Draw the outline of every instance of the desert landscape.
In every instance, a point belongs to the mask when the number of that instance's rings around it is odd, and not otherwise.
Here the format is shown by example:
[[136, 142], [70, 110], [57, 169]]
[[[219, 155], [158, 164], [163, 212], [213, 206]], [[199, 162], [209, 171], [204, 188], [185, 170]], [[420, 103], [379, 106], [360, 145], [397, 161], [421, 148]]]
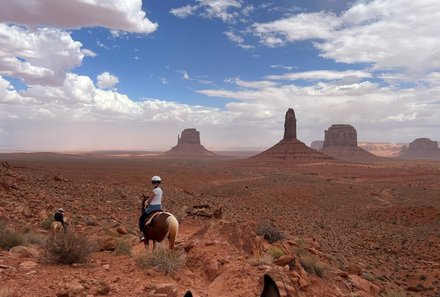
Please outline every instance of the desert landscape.
[[[440, 296], [440, 207], [439, 203], [440, 181], [440, 161], [434, 161], [370, 158], [359, 163], [334, 159], [308, 148], [296, 138], [296, 120], [292, 109], [286, 113], [284, 139], [267, 151], [251, 158], [231, 158], [212, 154], [210, 158], [178, 158], [141, 152], [115, 156], [101, 153], [77, 154], [33, 153], [0, 155], [0, 214], [4, 230], [12, 230], [28, 239], [0, 251], [1, 296], [182, 296], [188, 289], [196, 296], [260, 296], [263, 274], [270, 274], [278, 285], [281, 296]], [[138, 240], [137, 224], [141, 194], [150, 191], [149, 177], [159, 174], [162, 178], [165, 194], [164, 207], [178, 218], [180, 225], [174, 256], [163, 263], [145, 264], [146, 250]], [[52, 235], [44, 224], [58, 207], [64, 207], [69, 223], [67, 234], [76, 234], [94, 244], [86, 260], [81, 263], [60, 264], [48, 260], [47, 241]]]

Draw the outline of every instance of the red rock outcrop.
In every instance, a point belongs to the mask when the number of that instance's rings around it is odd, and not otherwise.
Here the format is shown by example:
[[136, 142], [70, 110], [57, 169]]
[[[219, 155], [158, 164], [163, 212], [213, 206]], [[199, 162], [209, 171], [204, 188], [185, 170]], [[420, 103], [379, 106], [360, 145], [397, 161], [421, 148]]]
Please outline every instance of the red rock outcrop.
[[284, 136], [282, 140], [267, 150], [251, 158], [254, 159], [266, 159], [285, 160], [303, 162], [308, 162], [320, 160], [328, 160], [332, 158], [319, 152], [307, 146], [302, 142], [297, 139], [296, 126], [296, 119], [295, 114], [293, 109], [289, 108], [286, 114], [284, 126]]
[[430, 140], [429, 138], [418, 138], [411, 142], [408, 147], [404, 145], [401, 149], [400, 155], [402, 158], [419, 159], [440, 159], [440, 149], [437, 141]]
[[212, 157], [216, 155], [208, 150], [201, 144], [200, 139], [200, 132], [193, 128], [192, 128], [182, 130], [181, 136], [178, 135], [178, 141], [177, 145], [170, 149], [166, 154], [172, 156], [176, 157], [193, 158], [197, 158]]
[[357, 132], [353, 126], [345, 124], [334, 124], [327, 130], [325, 130], [325, 138], [324, 142], [323, 147], [336, 146], [344, 146], [357, 147]]
[[325, 130], [325, 139], [323, 144], [323, 148], [319, 150], [321, 152], [334, 158], [339, 159], [350, 161], [360, 161], [365, 159], [369, 160], [377, 157], [357, 146], [357, 132], [353, 126], [346, 124], [334, 124], [327, 130]]

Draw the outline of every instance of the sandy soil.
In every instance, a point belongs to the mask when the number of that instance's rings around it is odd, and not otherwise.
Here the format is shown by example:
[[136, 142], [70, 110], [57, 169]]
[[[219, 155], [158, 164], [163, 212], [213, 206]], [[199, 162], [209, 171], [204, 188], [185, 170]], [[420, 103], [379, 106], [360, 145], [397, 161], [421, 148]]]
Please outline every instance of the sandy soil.
[[[258, 296], [260, 289], [259, 280], [266, 271], [278, 272], [280, 278], [289, 277], [297, 296], [378, 296], [379, 292], [370, 292], [355, 285], [351, 275], [357, 275], [377, 286], [382, 294], [400, 287], [410, 296], [440, 296], [440, 162], [383, 162], [367, 164], [344, 163], [340, 161], [300, 164], [285, 162], [225, 160], [189, 160], [155, 159], [151, 157], [121, 157], [45, 154], [0, 154], [0, 216], [8, 219], [9, 226], [17, 230], [29, 230], [44, 235], [47, 231], [41, 228], [42, 212], [51, 213], [58, 207], [63, 207], [71, 223], [70, 231], [93, 237], [111, 234], [114, 229], [121, 226], [136, 235], [140, 194], [149, 190], [149, 179], [153, 174], [162, 176], [166, 209], [177, 216], [181, 224], [177, 247], [186, 255], [186, 265], [175, 275], [166, 275], [154, 269], [141, 268], [136, 263], [137, 255], [144, 253], [143, 245], [133, 242], [133, 256], [119, 256], [110, 251], [94, 252], [87, 264], [65, 266], [46, 263], [41, 257], [23, 258], [4, 250], [0, 252], [0, 293], [16, 296], [76, 296], [72, 293], [62, 295], [68, 283], [79, 282], [85, 287], [77, 296], [94, 295], [91, 288], [99, 287], [101, 282], [109, 287], [108, 296], [158, 296], [150, 292], [153, 284], [166, 284], [178, 291], [166, 294], [170, 296], [182, 296], [186, 289], [191, 289], [200, 296]], [[264, 254], [271, 246], [253, 233], [259, 222], [268, 222], [286, 234], [286, 240], [280, 244], [294, 244], [300, 240], [311, 243], [308, 248], [316, 253], [327, 266], [327, 273], [321, 277], [269, 263], [258, 265], [252, 264], [256, 256]], [[222, 207], [222, 220], [188, 216], [187, 211], [197, 204], [206, 204], [214, 208]], [[24, 261], [34, 261], [38, 265], [29, 269], [19, 267]], [[1, 167], [1, 161], [7, 161], [11, 168]], [[252, 244], [250, 251], [243, 242]], [[237, 237], [248, 238], [237, 242]], [[295, 276], [302, 280], [294, 283]]]

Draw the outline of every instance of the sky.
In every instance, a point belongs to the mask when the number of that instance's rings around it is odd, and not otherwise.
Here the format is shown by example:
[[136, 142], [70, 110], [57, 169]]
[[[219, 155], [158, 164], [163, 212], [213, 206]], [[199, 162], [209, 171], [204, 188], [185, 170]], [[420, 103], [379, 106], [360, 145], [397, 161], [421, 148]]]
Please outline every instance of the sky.
[[288, 107], [296, 112], [298, 138], [307, 144], [324, 138], [324, 131], [334, 124], [350, 124], [356, 128], [359, 141], [386, 142], [409, 142], [422, 136], [440, 141], [440, 31], [437, 26], [440, 15], [440, 0], [374, 0], [370, 1], [340, 0], [288, 0], [267, 1], [221, 0], [170, 1], [156, 0], [1, 0], [0, 5], [0, 150], [64, 151], [113, 150], [166, 150], [177, 144], [177, 136], [184, 128], [195, 128], [200, 131], [202, 144], [209, 149], [220, 150], [270, 147], [282, 138], [284, 117]]

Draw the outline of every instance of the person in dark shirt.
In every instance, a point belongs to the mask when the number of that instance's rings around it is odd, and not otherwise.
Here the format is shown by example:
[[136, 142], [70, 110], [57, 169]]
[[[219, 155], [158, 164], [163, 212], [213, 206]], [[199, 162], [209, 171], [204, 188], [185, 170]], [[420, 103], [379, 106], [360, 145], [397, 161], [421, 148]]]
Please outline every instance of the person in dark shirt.
[[62, 225], [64, 229], [65, 232], [66, 230], [66, 226], [64, 218], [64, 212], [63, 208], [59, 208], [55, 214], [54, 215], [54, 220], [60, 222]]

